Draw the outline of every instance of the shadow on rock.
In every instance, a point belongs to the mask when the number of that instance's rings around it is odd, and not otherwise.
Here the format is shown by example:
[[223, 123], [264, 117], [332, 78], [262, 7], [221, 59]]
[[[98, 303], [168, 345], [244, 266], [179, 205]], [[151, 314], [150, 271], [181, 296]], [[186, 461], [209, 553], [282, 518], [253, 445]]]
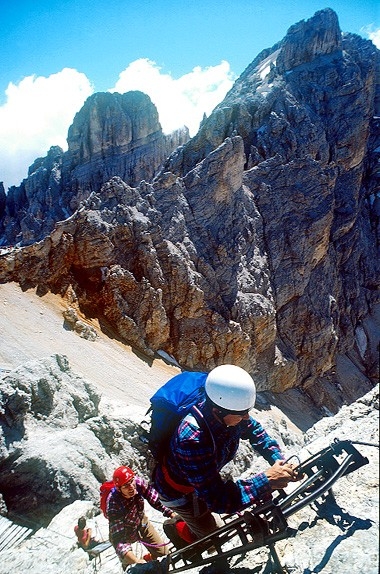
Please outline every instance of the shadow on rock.
[[363, 519], [352, 515], [344, 511], [336, 502], [332, 493], [329, 493], [327, 497], [320, 503], [316, 503], [317, 516], [324, 519], [332, 525], [336, 526], [344, 533], [336, 537], [326, 549], [325, 553], [320, 563], [315, 566], [312, 571], [310, 569], [306, 569], [303, 574], [309, 574], [321, 572], [325, 568], [333, 553], [340, 543], [352, 536], [357, 530], [369, 530], [373, 524], [373, 521], [369, 519]]

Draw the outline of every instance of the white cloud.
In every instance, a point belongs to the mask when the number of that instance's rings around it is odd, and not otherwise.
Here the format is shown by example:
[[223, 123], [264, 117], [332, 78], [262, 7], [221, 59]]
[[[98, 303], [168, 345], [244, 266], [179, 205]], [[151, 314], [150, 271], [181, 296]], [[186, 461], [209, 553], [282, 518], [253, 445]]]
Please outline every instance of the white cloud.
[[231, 70], [228, 62], [223, 61], [218, 65], [205, 68], [196, 67], [189, 73], [177, 79], [168, 74], [162, 73], [161, 68], [154, 62], [147, 59], [140, 59], [131, 63], [120, 75], [115, 87], [108, 91], [122, 93], [133, 90], [139, 90], [149, 95], [152, 101], [157, 107], [162, 128], [165, 133], [169, 133], [175, 129], [186, 125], [193, 137], [197, 131], [204, 114], [209, 115], [216, 105], [222, 101], [227, 92], [232, 86], [235, 77]]
[[378, 29], [373, 29], [373, 25], [368, 25], [370, 26], [363, 27], [361, 31], [371, 40], [378, 49], [380, 49], [380, 28]]
[[[95, 91], [85, 75], [73, 69], [66, 68], [61, 71], [48, 77], [27, 76], [17, 84], [11, 82], [5, 92], [7, 99], [6, 103], [0, 107], [0, 178], [6, 190], [11, 185], [19, 185], [26, 176], [28, 168], [36, 158], [45, 156], [52, 145], [58, 145], [67, 150], [67, 133], [75, 114], [82, 106], [87, 97]], [[196, 133], [204, 113], [209, 115], [214, 107], [221, 102], [235, 79], [228, 63], [224, 61], [217, 66], [204, 68], [196, 67], [189, 73], [175, 80], [170, 74], [166, 74], [153, 62], [146, 59], [139, 59], [128, 66], [120, 75], [115, 87], [108, 91], [122, 93], [132, 90], [139, 90], [148, 94], [157, 107], [161, 124], [165, 133], [169, 133], [180, 126], [187, 125], [192, 136]]]
[[380, 29], [379, 29], [375, 31], [374, 31], [369, 34], [369, 37], [377, 48], [380, 49]]
[[68, 149], [66, 140], [68, 129], [72, 122], [75, 114], [81, 107], [86, 99], [93, 91], [91, 84], [85, 75], [73, 69], [66, 68], [61, 71], [48, 77], [27, 76], [16, 85], [10, 82], [5, 93], [7, 98], [6, 103], [0, 107], [0, 181], [4, 181], [5, 190], [11, 185], [19, 185], [22, 179], [26, 177], [28, 168], [37, 157], [45, 156], [51, 145], [59, 145], [64, 149]]

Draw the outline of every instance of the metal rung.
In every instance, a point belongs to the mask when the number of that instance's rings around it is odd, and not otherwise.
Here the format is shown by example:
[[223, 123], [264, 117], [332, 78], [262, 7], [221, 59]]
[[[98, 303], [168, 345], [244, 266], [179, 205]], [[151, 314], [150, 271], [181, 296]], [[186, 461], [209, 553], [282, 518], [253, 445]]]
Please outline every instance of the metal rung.
[[0, 551], [2, 551], [16, 546], [31, 535], [33, 532], [33, 530], [29, 528], [15, 524], [11, 521], [4, 517], [1, 517], [0, 524]]
[[[275, 542], [291, 536], [293, 531], [289, 528], [280, 508], [272, 504], [266, 508], [264, 515], [260, 516], [257, 510], [247, 511], [241, 516], [228, 522], [224, 526], [198, 541], [170, 554], [170, 564], [169, 571], [180, 572], [192, 568], [196, 568], [213, 562], [219, 558], [228, 558], [265, 546], [273, 546]], [[210, 556], [206, 551], [212, 546], [217, 552]], [[233, 548], [225, 548], [225, 545], [233, 541]]]

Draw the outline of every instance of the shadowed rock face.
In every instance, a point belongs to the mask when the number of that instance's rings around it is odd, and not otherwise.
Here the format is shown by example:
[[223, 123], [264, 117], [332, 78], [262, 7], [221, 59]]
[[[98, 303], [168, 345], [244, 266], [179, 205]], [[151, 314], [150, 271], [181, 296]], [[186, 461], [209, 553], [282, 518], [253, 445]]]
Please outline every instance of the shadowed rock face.
[[[66, 178], [63, 195], [72, 208], [87, 187], [93, 192], [69, 218], [59, 223], [46, 239], [2, 256], [0, 260], [0, 279], [63, 293], [72, 286], [83, 309], [107, 322], [121, 338], [149, 355], [162, 348], [187, 369], [207, 370], [221, 363], [236, 363], [253, 373], [260, 390], [279, 391], [300, 386], [320, 405], [334, 411], [345, 400], [363, 394], [377, 380], [379, 239], [378, 193], [378, 123], [375, 106], [378, 99], [379, 52], [370, 42], [349, 34], [342, 35], [335, 13], [328, 9], [292, 27], [282, 42], [258, 55], [210, 117], [204, 121], [197, 135], [172, 153], [152, 179], [153, 171], [133, 188], [127, 178], [115, 177], [100, 186], [104, 174], [96, 171], [99, 159], [108, 150], [99, 134], [107, 133], [105, 140], [114, 142], [110, 149], [124, 148], [113, 158], [120, 163], [137, 152], [132, 141], [130, 124], [126, 121], [122, 138], [109, 128], [107, 113], [120, 117], [124, 114], [119, 95], [95, 94], [92, 108], [82, 108], [71, 129], [69, 151], [64, 159]], [[152, 137], [155, 121], [152, 115], [138, 140], [143, 148]], [[86, 148], [89, 133], [95, 139]], [[345, 363], [345, 372], [335, 369]], [[349, 384], [344, 373], [351, 371]]]

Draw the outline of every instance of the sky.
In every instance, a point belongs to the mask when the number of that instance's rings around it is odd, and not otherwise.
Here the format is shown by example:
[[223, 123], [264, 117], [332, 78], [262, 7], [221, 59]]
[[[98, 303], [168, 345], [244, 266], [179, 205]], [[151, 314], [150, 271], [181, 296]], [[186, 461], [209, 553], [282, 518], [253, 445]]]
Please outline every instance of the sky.
[[46, 0], [0, 0], [0, 178], [7, 192], [9, 185], [19, 185], [27, 176], [28, 168], [36, 158], [45, 156], [52, 145], [59, 145], [67, 151], [67, 133], [75, 115], [93, 92], [140, 90], [148, 94], [158, 109], [161, 126], [166, 134], [185, 124], [193, 137], [205, 112], [208, 116], [215, 106], [221, 102], [235, 80], [263, 49], [271, 47], [285, 36], [289, 26], [312, 17], [316, 11], [329, 7], [337, 13], [341, 30], [358, 34], [380, 47], [380, 0], [191, 0]]

